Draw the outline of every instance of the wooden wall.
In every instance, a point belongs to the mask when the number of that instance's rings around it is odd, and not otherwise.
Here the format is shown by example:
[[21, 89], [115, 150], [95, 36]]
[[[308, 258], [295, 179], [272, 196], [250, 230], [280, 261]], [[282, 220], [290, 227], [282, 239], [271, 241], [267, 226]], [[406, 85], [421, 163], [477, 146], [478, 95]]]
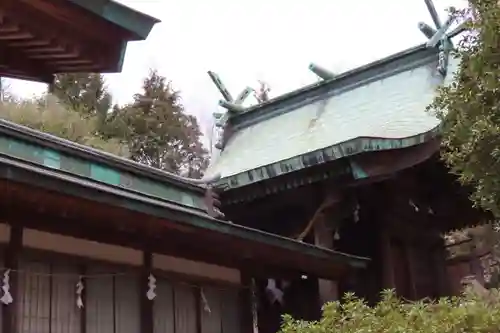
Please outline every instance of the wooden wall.
[[[27, 229], [21, 231], [22, 250], [16, 251], [14, 260], [12, 251], [7, 251], [10, 245], [12, 230], [5, 224], [0, 224], [0, 250], [4, 255], [0, 257], [1, 274], [8, 268], [12, 268], [11, 281], [13, 304], [0, 306], [0, 333], [135, 333], [142, 332], [165, 333], [241, 333], [240, 311], [241, 291], [240, 271], [234, 269], [155, 254], [146, 254], [136, 250], [109, 244], [105, 244]], [[152, 302], [146, 298], [148, 273], [153, 273], [156, 278], [156, 297]], [[77, 307], [76, 286], [80, 276], [84, 275], [83, 310]], [[4, 261], [15, 260], [15, 265], [4, 265]], [[11, 324], [1, 322], [6, 315]]]

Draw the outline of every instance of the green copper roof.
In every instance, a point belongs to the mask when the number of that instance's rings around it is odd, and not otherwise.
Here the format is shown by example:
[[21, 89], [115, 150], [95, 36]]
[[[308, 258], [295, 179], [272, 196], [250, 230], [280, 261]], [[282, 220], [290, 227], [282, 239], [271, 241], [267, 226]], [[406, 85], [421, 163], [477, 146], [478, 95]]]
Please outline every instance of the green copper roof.
[[220, 185], [229, 188], [239, 187], [302, 169], [317, 164], [364, 152], [409, 147], [424, 142], [438, 134], [439, 120], [425, 111], [435, 95], [435, 90], [444, 80], [437, 72], [437, 52], [422, 45], [368, 65], [275, 99], [230, 118], [230, 123], [234, 131], [220, 155], [210, 167], [208, 174], [221, 173]]
[[205, 188], [193, 184], [178, 176], [152, 168], [62, 139], [2, 120], [0, 120], [0, 178], [23, 183], [70, 195], [100, 202], [113, 206], [129, 209], [208, 231], [225, 234], [233, 238], [260, 243], [301, 254], [319, 260], [329, 262], [333, 261], [355, 267], [363, 267], [367, 259], [348, 255], [231, 223], [213, 218], [208, 215], [203, 200]]
[[131, 191], [135, 193], [157, 198], [196, 209], [205, 210], [204, 197], [204, 189], [188, 182], [184, 178], [100, 151], [47, 134], [30, 129], [4, 120], [0, 120], [0, 153], [11, 157], [20, 159], [82, 178], [96, 181], [106, 184], [120, 187]]
[[66, 0], [82, 7], [121, 27], [126, 30], [130, 31], [134, 35], [134, 39], [130, 40], [143, 40], [147, 38], [154, 25], [160, 22], [160, 20], [135, 10], [112, 0]]

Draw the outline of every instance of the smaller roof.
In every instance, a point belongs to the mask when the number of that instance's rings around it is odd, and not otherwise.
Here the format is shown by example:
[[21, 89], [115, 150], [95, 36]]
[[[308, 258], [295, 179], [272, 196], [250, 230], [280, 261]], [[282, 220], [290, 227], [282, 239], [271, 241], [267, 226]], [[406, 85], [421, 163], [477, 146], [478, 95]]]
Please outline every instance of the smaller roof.
[[0, 76], [51, 83], [55, 74], [69, 72], [91, 72], [108, 73], [121, 71], [128, 41], [145, 40], [152, 29], [159, 20], [109, 0], [7, 0], [0, 2], [0, 52], [3, 56], [0, 60]]
[[147, 38], [154, 24], [159, 23], [160, 20], [124, 5], [116, 1], [110, 0], [65, 0], [78, 5], [96, 14], [110, 22], [117, 25], [131, 33], [129, 41], [139, 40], [143, 40]]
[[[184, 178], [108, 154], [9, 122], [0, 120], [0, 187], [4, 196], [18, 204], [29, 197], [38, 202], [47, 201], [46, 211], [60, 212], [61, 201], [75, 197], [81, 200], [74, 207], [79, 210], [75, 215], [86, 221], [100, 219], [95, 223], [131, 223], [145, 234], [151, 235], [152, 224], [165, 233], [165, 237], [183, 238], [186, 243], [195, 238], [198, 245], [208, 246], [203, 252], [221, 256], [230, 249], [231, 256], [240, 262], [267, 263], [272, 266], [331, 278], [349, 268], [364, 267], [367, 259], [322, 248], [217, 219], [209, 216], [204, 199], [205, 189], [191, 183]], [[5, 199], [0, 199], [0, 205], [6, 205]], [[98, 208], [89, 208], [89, 201]], [[159, 243], [159, 249], [165, 244]], [[85, 214], [95, 214], [91, 217]], [[112, 216], [113, 212], [119, 215]]]
[[435, 94], [435, 90], [443, 81], [436, 71], [437, 51], [421, 45], [329, 79], [290, 93], [230, 117], [229, 122], [232, 132], [220, 155], [209, 168], [207, 175], [220, 174], [222, 178], [218, 185], [227, 189], [239, 187], [359, 153], [409, 147], [428, 141], [438, 133], [440, 123], [437, 118], [426, 112], [426, 108], [431, 102]]

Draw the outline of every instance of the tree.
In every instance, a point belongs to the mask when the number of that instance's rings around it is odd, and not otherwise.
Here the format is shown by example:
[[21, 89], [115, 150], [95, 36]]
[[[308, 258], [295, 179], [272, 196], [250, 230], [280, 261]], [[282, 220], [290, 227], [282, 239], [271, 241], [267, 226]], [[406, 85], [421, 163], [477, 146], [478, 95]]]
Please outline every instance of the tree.
[[184, 173], [189, 177], [200, 178], [208, 163], [208, 153], [203, 146], [200, 140], [202, 135], [197, 120], [194, 116], [186, 114], [181, 102], [179, 93], [173, 89], [172, 84], [156, 71], [152, 70], [143, 82], [142, 92], [135, 95], [133, 103], [116, 112], [115, 117], [123, 122], [127, 128], [126, 139], [130, 147], [132, 159], [150, 166], [176, 173]]
[[59, 103], [53, 96], [47, 96], [42, 103], [38, 101], [5, 102], [0, 104], [0, 118], [16, 123], [63, 138], [117, 155], [129, 158], [128, 147], [122, 144], [116, 139], [105, 139], [101, 136], [96, 134], [97, 130], [98, 119], [94, 116], [85, 116]]
[[430, 300], [412, 303], [404, 302], [396, 297], [393, 291], [385, 291], [382, 296], [382, 300], [375, 306], [369, 306], [362, 300], [355, 297], [351, 294], [347, 294], [341, 302], [337, 301], [328, 303], [323, 307], [321, 320], [309, 322], [310, 321], [295, 320], [289, 315], [284, 316], [280, 333], [322, 333], [326, 332], [347, 333], [384, 332], [424, 333], [445, 332], [457, 332], [480, 333], [485, 332], [498, 333], [500, 325], [500, 294], [498, 290], [486, 290], [475, 281], [467, 281], [467, 287], [464, 295], [452, 298], [444, 298], [434, 301]]
[[111, 108], [112, 98], [106, 87], [104, 78], [101, 74], [95, 73], [69, 73], [65, 74], [58, 74], [55, 78], [53, 94], [57, 97], [64, 103], [73, 109], [86, 114], [101, 117], [105, 117]]
[[259, 104], [267, 102], [270, 99], [269, 94], [271, 90], [269, 86], [266, 82], [262, 81], [258, 80], [259, 85], [258, 89], [254, 92], [254, 96], [257, 100]]
[[[429, 108], [442, 119], [442, 146], [441, 155], [453, 174], [458, 175], [461, 182], [472, 189], [471, 198], [476, 205], [492, 213], [496, 220], [486, 226], [473, 228], [467, 231], [467, 235], [472, 237], [474, 244], [486, 244], [492, 251], [493, 260], [500, 261], [500, 235], [498, 221], [500, 214], [500, 47], [500, 10], [497, 0], [469, 0], [469, 8], [461, 12], [461, 16], [470, 20], [470, 32], [460, 42], [455, 55], [461, 62], [451, 85], [439, 89], [437, 97]], [[498, 270], [487, 272], [498, 284], [499, 274]]]
[[453, 173], [457, 174], [461, 182], [472, 187], [473, 191], [472, 199], [476, 204], [484, 209], [492, 212], [496, 217], [500, 217], [500, 9], [496, 0], [469, 0], [470, 7], [461, 14], [471, 18], [470, 25], [472, 32], [465, 36], [459, 45], [456, 55], [461, 61], [457, 72], [451, 85], [440, 88], [437, 96], [430, 109], [436, 112], [443, 122], [442, 140], [442, 157]]
[[120, 108], [116, 105], [112, 106], [112, 97], [107, 87], [103, 75], [96, 73], [66, 73], [56, 75], [54, 86], [54, 95], [69, 108], [78, 112], [84, 117], [92, 117], [96, 123], [96, 134], [107, 140], [112, 139], [123, 139], [125, 137], [128, 130], [123, 120], [119, 118]]

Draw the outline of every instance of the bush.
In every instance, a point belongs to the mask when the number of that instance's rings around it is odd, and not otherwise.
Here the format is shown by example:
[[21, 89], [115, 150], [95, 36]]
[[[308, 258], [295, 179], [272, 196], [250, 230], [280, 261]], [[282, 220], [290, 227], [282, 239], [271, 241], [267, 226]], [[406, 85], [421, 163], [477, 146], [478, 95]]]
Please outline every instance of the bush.
[[360, 299], [356, 298], [353, 294], [347, 294], [342, 302], [331, 302], [324, 306], [321, 320], [310, 322], [295, 320], [290, 315], [285, 315], [280, 333], [410, 333], [500, 333], [500, 301], [499, 294], [496, 290], [491, 292], [491, 298], [477, 295], [467, 291], [461, 297], [443, 298], [435, 302], [425, 301], [410, 303], [398, 299], [392, 291], [385, 291], [381, 301], [375, 307], [370, 307]]
[[98, 118], [91, 116], [85, 116], [60, 104], [55, 97], [51, 96], [39, 101], [33, 101], [29, 100], [19, 101], [14, 100], [0, 103], [0, 118], [66, 139], [71, 141], [85, 145], [117, 155], [125, 157], [129, 157], [129, 151], [127, 146], [114, 139], [105, 139], [98, 134], [97, 127]]

